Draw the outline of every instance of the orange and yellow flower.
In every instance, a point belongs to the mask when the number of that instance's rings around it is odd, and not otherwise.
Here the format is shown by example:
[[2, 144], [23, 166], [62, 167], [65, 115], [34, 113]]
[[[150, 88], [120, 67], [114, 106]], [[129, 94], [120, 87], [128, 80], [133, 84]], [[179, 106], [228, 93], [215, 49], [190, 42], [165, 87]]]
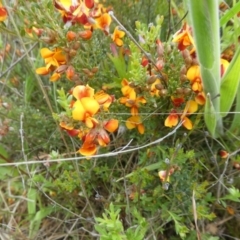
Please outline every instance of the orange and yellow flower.
[[93, 128], [83, 136], [81, 134], [81, 138], [83, 141], [83, 143], [79, 151], [82, 155], [87, 156], [95, 155], [98, 149], [98, 146], [105, 147], [110, 143], [110, 138], [107, 132], [115, 132], [118, 128], [118, 120], [114, 119], [110, 119], [110, 120], [105, 121], [101, 124], [99, 124]]
[[1, 22], [7, 19], [8, 13], [6, 8], [4, 7], [3, 6], [1, 2], [0, 3], [0, 22]]
[[191, 120], [186, 116], [188, 116], [194, 113], [198, 110], [198, 106], [197, 102], [193, 101], [194, 100], [189, 100], [186, 104], [186, 105], [184, 109], [182, 114], [178, 113], [175, 109], [171, 111], [170, 115], [165, 119], [164, 125], [167, 127], [173, 127], [177, 125], [179, 121], [180, 118], [183, 123], [183, 125], [186, 129], [191, 130], [193, 127]]
[[74, 1], [70, 0], [54, 0], [54, 5], [57, 10], [61, 13], [64, 23], [68, 23], [69, 22], [72, 24], [79, 23], [84, 25], [88, 23], [89, 9], [86, 5], [82, 0], [78, 0]]
[[200, 66], [198, 65], [194, 65], [190, 67], [187, 72], [187, 77], [190, 82], [191, 82], [192, 90], [197, 93], [200, 92], [204, 91], [203, 90], [202, 82], [200, 72]]
[[122, 82], [122, 86], [121, 90], [124, 97], [121, 97], [119, 100], [121, 104], [126, 104], [124, 105], [130, 108], [131, 108], [131, 114], [134, 115], [138, 115], [139, 112], [138, 109], [140, 106], [140, 104], [144, 104], [147, 102], [145, 98], [143, 96], [137, 97], [137, 95], [134, 88], [130, 86], [129, 82], [125, 79], [123, 79]]
[[126, 123], [126, 127], [129, 129], [132, 129], [137, 128], [139, 133], [142, 134], [144, 134], [145, 129], [143, 124], [142, 123], [141, 117], [138, 115], [134, 115], [136, 116], [133, 116], [127, 119]]
[[52, 52], [50, 49], [46, 48], [42, 48], [40, 51], [41, 55], [45, 62], [47, 70], [48, 69], [52, 66], [57, 67], [66, 63], [66, 56], [65, 56], [60, 48], [55, 48]]
[[103, 13], [101, 16], [95, 19], [96, 22], [95, 27], [100, 29], [104, 31], [106, 35], [107, 34], [109, 33], [109, 28], [112, 20], [109, 14], [107, 13]]
[[120, 47], [121, 46], [123, 45], [123, 40], [121, 39], [125, 36], [125, 32], [118, 29], [118, 27], [116, 27], [112, 35], [112, 39], [116, 45]]
[[50, 49], [46, 48], [42, 48], [40, 51], [41, 55], [45, 62], [46, 66], [42, 67], [36, 69], [36, 73], [40, 75], [46, 75], [50, 73], [50, 72], [55, 70], [57, 71], [50, 77], [50, 81], [57, 81], [61, 76], [60, 72], [56, 70], [58, 69], [63, 67], [65, 70], [66, 66], [65, 64], [66, 62], [66, 56], [65, 56], [60, 48], [55, 48], [52, 52]]
[[190, 46], [194, 46], [193, 47], [190, 51], [190, 53], [193, 53], [195, 51], [194, 42], [191, 31], [191, 28], [185, 23], [181, 29], [173, 36], [173, 40], [171, 41], [178, 43], [178, 48], [181, 52], [182, 51], [188, 47]]

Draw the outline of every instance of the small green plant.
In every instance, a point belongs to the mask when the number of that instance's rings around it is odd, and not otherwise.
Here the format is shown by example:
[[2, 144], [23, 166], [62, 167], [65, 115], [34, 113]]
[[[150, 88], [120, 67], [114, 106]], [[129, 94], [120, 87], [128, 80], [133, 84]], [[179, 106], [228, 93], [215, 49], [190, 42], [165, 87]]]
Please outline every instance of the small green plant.
[[134, 208], [130, 215], [134, 218], [133, 226], [125, 230], [123, 226], [123, 222], [120, 219], [120, 215], [121, 209], [113, 205], [113, 203], [110, 203], [109, 208], [109, 210], [105, 209], [105, 213], [103, 213], [103, 217], [102, 218], [98, 217], [96, 218], [97, 224], [95, 224], [95, 229], [99, 232], [101, 240], [129, 240], [133, 239], [140, 240], [144, 239], [145, 234], [147, 230], [147, 224], [146, 219], [141, 216], [138, 212], [136, 208]]

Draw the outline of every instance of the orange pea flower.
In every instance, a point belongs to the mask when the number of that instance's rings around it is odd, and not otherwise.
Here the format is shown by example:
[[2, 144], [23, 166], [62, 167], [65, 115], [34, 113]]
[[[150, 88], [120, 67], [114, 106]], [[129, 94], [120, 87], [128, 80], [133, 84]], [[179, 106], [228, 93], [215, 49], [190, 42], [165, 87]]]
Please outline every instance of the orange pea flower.
[[130, 99], [135, 99], [136, 97], [136, 93], [133, 87], [130, 86], [129, 82], [125, 79], [123, 79], [121, 83], [122, 85], [121, 91], [122, 91], [123, 96], [125, 96], [129, 98]]
[[54, 82], [60, 79], [61, 78], [61, 74], [59, 73], [55, 73], [57, 72], [53, 73], [54, 74], [50, 77], [50, 81], [53, 82]]
[[79, 150], [80, 153], [85, 156], [90, 156], [96, 154], [98, 147], [98, 146], [105, 147], [110, 143], [110, 138], [107, 132], [113, 132], [117, 130], [118, 126], [118, 120], [114, 119], [104, 121], [103, 124], [98, 124], [83, 136], [81, 136], [82, 141], [83, 139], [83, 144]]
[[81, 147], [78, 152], [84, 156], [91, 156], [96, 154], [97, 152], [97, 144], [96, 144], [92, 142], [84, 142], [82, 146]]
[[202, 92], [203, 90], [202, 82], [200, 72], [200, 66], [198, 65], [194, 65], [190, 67], [187, 72], [187, 77], [191, 83], [192, 89], [194, 92], [199, 93], [197, 92]]
[[100, 16], [101, 17], [96, 18], [96, 23], [95, 27], [100, 29], [104, 31], [106, 35], [107, 34], [109, 33], [109, 27], [111, 23], [112, 20], [109, 14], [107, 13], [105, 13]]
[[129, 129], [137, 128], [139, 133], [142, 134], [144, 134], [145, 129], [143, 124], [142, 123], [140, 116], [136, 115], [137, 116], [133, 116], [127, 119], [126, 123], [126, 127]]
[[[175, 110], [172, 110], [170, 114], [165, 120], [164, 125], [167, 127], [173, 127], [177, 125], [179, 121], [179, 117], [183, 122], [183, 125], [186, 129], [191, 130], [193, 127], [191, 120], [186, 116], [188, 116], [192, 114], [198, 110], [198, 106], [197, 102], [193, 101], [194, 100], [189, 100], [186, 104], [186, 105], [182, 114], [181, 115]], [[178, 116], [180, 115], [180, 117]]]
[[198, 105], [204, 105], [206, 101], [206, 97], [204, 92], [200, 92], [196, 94], [198, 95], [195, 96], [195, 101], [196, 101]]
[[48, 69], [52, 66], [58, 67], [66, 63], [66, 56], [63, 54], [61, 49], [60, 48], [56, 48], [52, 51], [47, 48], [42, 48], [40, 51], [42, 58], [44, 58], [46, 66], [47, 70]]
[[83, 39], [86, 40], [90, 39], [92, 36], [92, 31], [87, 29], [88, 30], [84, 30], [78, 33], [78, 36]]
[[134, 115], [138, 115], [139, 111], [138, 110], [140, 106], [140, 103], [145, 104], [147, 102], [145, 98], [143, 97], [137, 97], [134, 99], [130, 99], [126, 97], [122, 97], [121, 99], [120, 97], [120, 103], [125, 104], [125, 106], [130, 107], [131, 109], [131, 114]]
[[191, 130], [193, 126], [191, 120], [186, 116], [193, 114], [191, 113], [195, 113], [198, 109], [198, 105], [195, 101], [191, 100], [189, 100], [186, 105], [182, 115], [181, 118], [182, 122], [183, 120], [183, 125], [186, 129]]
[[118, 128], [119, 124], [118, 120], [114, 119], [109, 119], [111, 120], [104, 121], [103, 124], [104, 129], [111, 133], [115, 132]]
[[171, 128], [177, 125], [179, 120], [179, 118], [178, 114], [176, 110], [172, 110], [168, 117], [166, 118], [164, 124], [166, 127], [170, 127]]
[[125, 32], [118, 29], [118, 27], [116, 27], [112, 35], [112, 39], [115, 43], [116, 45], [120, 47], [121, 45], [122, 47], [123, 43], [122, 39], [125, 35]]
[[70, 0], [54, 0], [54, 5], [56, 9], [58, 9], [62, 16], [64, 23], [68, 23], [69, 22], [72, 24], [79, 23], [84, 25], [88, 23], [89, 9], [83, 1], [77, 0], [74, 1]]
[[180, 107], [185, 101], [184, 97], [176, 97], [172, 96], [171, 99], [174, 106], [175, 107]]
[[98, 121], [94, 118], [93, 117], [98, 111], [100, 107], [98, 102], [93, 98], [89, 97], [84, 97], [79, 100], [76, 101], [73, 105], [72, 116], [74, 120], [79, 120], [85, 122], [85, 123], [88, 128], [92, 128], [98, 124]]
[[[187, 47], [192, 45], [194, 46], [194, 41], [192, 36], [191, 29], [185, 22], [183, 26], [173, 37], [173, 40], [171, 41], [178, 43], [178, 48], [181, 52], [182, 51], [187, 48]], [[193, 47], [190, 51], [190, 53], [193, 53], [195, 50], [195, 48]]]
[[140, 105], [140, 103], [144, 104], [146, 103], [146, 99], [143, 97], [137, 97], [135, 90], [130, 86], [129, 82], [125, 79], [123, 79], [121, 85], [122, 83], [122, 87], [121, 89], [122, 93], [124, 96], [119, 99], [120, 103], [125, 104], [125, 106], [130, 107], [131, 109], [131, 114], [134, 115], [138, 115], [138, 109]]
[[160, 96], [160, 90], [155, 87], [161, 84], [161, 83], [160, 79], [156, 79], [154, 83], [152, 85], [151, 83], [150, 94], [153, 96]]
[[0, 3], [0, 22], [1, 22], [7, 19], [8, 13], [7, 14], [7, 9], [4, 7], [3, 6], [1, 2]]

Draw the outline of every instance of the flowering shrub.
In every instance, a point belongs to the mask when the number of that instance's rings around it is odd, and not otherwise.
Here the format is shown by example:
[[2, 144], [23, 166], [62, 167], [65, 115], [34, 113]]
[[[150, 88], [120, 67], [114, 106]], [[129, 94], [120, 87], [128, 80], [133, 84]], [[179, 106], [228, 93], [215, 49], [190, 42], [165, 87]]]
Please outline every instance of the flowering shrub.
[[[0, 163], [8, 163], [0, 180], [4, 180], [9, 176], [21, 180], [3, 186], [4, 203], [15, 204], [18, 199], [26, 201], [24, 206], [29, 217], [16, 223], [24, 227], [25, 222], [29, 223], [28, 239], [37, 239], [38, 231], [49, 215], [55, 219], [78, 219], [71, 229], [77, 228], [77, 237], [84, 235], [87, 239], [151, 239], [214, 239], [217, 235], [210, 224], [219, 224], [215, 219], [222, 218], [228, 223], [238, 214], [237, 203], [240, 197], [236, 175], [239, 170], [238, 147], [239, 142], [238, 117], [216, 118], [218, 114], [228, 114], [217, 112], [215, 99], [226, 96], [227, 82], [238, 77], [239, 52], [226, 35], [239, 24], [239, 17], [228, 14], [235, 11], [239, 5], [224, 15], [221, 21], [229, 20], [221, 25], [223, 31], [222, 44], [227, 46], [217, 58], [220, 80], [224, 87], [216, 96], [206, 90], [206, 74], [199, 50], [198, 35], [193, 24], [180, 12], [187, 9], [177, 1], [169, 5], [162, 3], [161, 9], [154, 0], [154, 9], [145, 1], [123, 1], [123, 5], [116, 1], [80, 0], [55, 0], [38, 2], [32, 1], [13, 3], [0, 2], [0, 17], [1, 31], [13, 33], [14, 37], [1, 38], [0, 45], [5, 41], [14, 42], [15, 36], [20, 40], [13, 46], [7, 44], [0, 51], [0, 59], [3, 64], [1, 82], [6, 90], [0, 100], [0, 106], [4, 113], [0, 117], [0, 140], [6, 140], [5, 146], [13, 143], [13, 148], [21, 152], [22, 163], [11, 173], [11, 166], [15, 164], [16, 153], [9, 155], [10, 147], [0, 147]], [[215, 135], [216, 124], [220, 118], [224, 122], [225, 135]], [[235, 235], [234, 230], [226, 224], [218, 235]], [[237, 93], [230, 89], [234, 97], [231, 107], [240, 107]], [[133, 18], [132, 9], [139, 10], [138, 19]], [[6, 216], [0, 212], [0, 220], [4, 223]], [[236, 181], [235, 185], [225, 180], [230, 178]], [[230, 30], [226, 23], [235, 25]], [[65, 234], [70, 231], [66, 225]], [[74, 237], [74, 231], [69, 236]], [[19, 66], [10, 71], [15, 65]], [[233, 80], [237, 88], [237, 81]], [[236, 17], [237, 21], [231, 22]]]

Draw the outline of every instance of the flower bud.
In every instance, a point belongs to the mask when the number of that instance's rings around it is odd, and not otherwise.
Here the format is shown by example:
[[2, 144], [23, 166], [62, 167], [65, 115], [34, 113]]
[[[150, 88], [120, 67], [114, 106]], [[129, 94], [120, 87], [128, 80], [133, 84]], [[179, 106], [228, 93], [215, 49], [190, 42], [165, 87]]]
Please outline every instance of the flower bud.
[[147, 84], [152, 84], [156, 81], [157, 77], [154, 75], [150, 75], [152, 76], [149, 76], [147, 80]]
[[77, 35], [76, 33], [72, 31], [68, 31], [66, 36], [68, 41], [70, 42], [71, 41], [75, 40]]
[[79, 37], [85, 40], [87, 40], [91, 38], [92, 36], [92, 31], [90, 30], [85, 30], [78, 33], [78, 35]]
[[176, 93], [181, 94], [183, 93], [183, 88], [177, 88], [176, 91]]
[[157, 90], [163, 90], [163, 86], [160, 82], [159, 84], [156, 84], [155, 87]]
[[77, 41], [73, 43], [75, 44], [72, 45], [72, 47], [74, 50], [78, 50], [80, 47], [80, 43], [81, 42]]
[[72, 49], [69, 51], [69, 56], [72, 57], [76, 56], [77, 52], [76, 50]]
[[91, 72], [89, 69], [85, 68], [82, 69], [82, 70], [85, 74], [89, 75]]
[[98, 67], [93, 67], [91, 70], [92, 73], [97, 73], [98, 71]]
[[73, 80], [71, 79], [73, 78], [75, 74], [75, 70], [73, 66], [69, 66], [66, 71], [66, 76], [69, 80]]
[[188, 88], [184, 88], [183, 91], [184, 96], [185, 95], [189, 95], [192, 91], [192, 89]]

